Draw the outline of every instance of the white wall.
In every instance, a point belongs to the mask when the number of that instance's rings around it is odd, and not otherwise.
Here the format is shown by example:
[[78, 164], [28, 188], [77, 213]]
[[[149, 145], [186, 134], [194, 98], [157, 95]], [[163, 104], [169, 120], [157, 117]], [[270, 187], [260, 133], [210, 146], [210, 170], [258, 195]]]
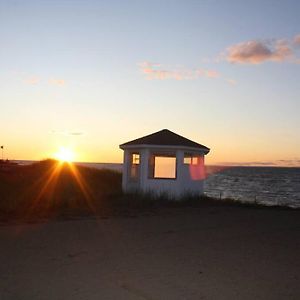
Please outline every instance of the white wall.
[[[137, 190], [144, 192], [148, 192], [156, 194], [166, 193], [171, 197], [177, 198], [188, 193], [199, 195], [203, 193], [203, 185], [204, 175], [199, 177], [200, 169], [196, 171], [197, 176], [191, 176], [191, 170], [193, 174], [194, 165], [192, 168], [188, 165], [183, 163], [184, 155], [185, 150], [177, 149], [176, 152], [177, 174], [176, 179], [167, 179], [149, 178], [148, 173], [148, 165], [149, 157], [154, 148], [150, 149], [144, 148], [146, 149], [132, 149], [124, 151], [123, 182], [123, 189], [125, 192]], [[138, 183], [132, 182], [129, 177], [130, 159], [132, 152], [140, 152], [140, 171]], [[204, 170], [204, 158], [201, 166], [196, 166]], [[203, 153], [199, 152], [196, 154], [204, 157]], [[154, 152], [160, 152], [159, 147]]]

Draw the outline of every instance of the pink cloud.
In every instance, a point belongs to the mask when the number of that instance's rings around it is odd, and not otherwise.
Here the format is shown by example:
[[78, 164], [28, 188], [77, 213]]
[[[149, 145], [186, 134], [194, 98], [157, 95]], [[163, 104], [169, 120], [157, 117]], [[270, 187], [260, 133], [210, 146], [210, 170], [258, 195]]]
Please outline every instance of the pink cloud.
[[293, 41], [296, 46], [300, 46], [300, 34], [295, 36]]
[[218, 72], [214, 70], [207, 70], [205, 71], [206, 77], [211, 78], [216, 78], [220, 77], [220, 76], [219, 72]]
[[63, 79], [49, 79], [48, 83], [52, 85], [63, 86], [65, 85], [65, 80]]
[[252, 40], [236, 44], [229, 47], [226, 50], [220, 58], [225, 57], [226, 60], [232, 63], [243, 64], [260, 64], [264, 62], [270, 61], [277, 62], [282, 62], [299, 63], [299, 57], [297, 57], [297, 49], [300, 45], [300, 33], [292, 39], [281, 39], [259, 40]]
[[285, 40], [277, 40], [274, 47], [275, 51], [273, 52], [273, 56], [272, 60], [282, 62], [280, 61], [290, 60], [293, 56], [293, 51], [290, 46], [288, 42]]
[[146, 78], [150, 80], [155, 80], [153, 79], [162, 80], [172, 79], [177, 80], [194, 80], [200, 77], [215, 78], [220, 77], [220, 73], [214, 70], [198, 69], [186, 69], [182, 68], [172, 69], [174, 68], [168, 69], [164, 69], [161, 64], [154, 63], [148, 62], [143, 62], [139, 64], [141, 72], [146, 75]]
[[232, 85], [236, 85], [237, 83], [237, 81], [233, 79], [226, 79], [227, 83], [228, 83]]
[[40, 82], [40, 78], [36, 76], [33, 76], [29, 78], [24, 80], [25, 83], [31, 85], [36, 85]]
[[259, 64], [266, 61], [273, 61], [280, 62], [288, 60], [292, 57], [293, 53], [287, 41], [283, 40], [278, 40], [274, 42], [264, 41], [257, 41], [253, 40], [234, 45], [228, 48], [226, 57], [227, 61], [232, 63], [249, 64]]
[[161, 64], [152, 63], [148, 62], [144, 62], [139, 64], [141, 70], [146, 76], [147, 74], [147, 79], [159, 79], [157, 80], [173, 79], [178, 80], [191, 79], [192, 74], [189, 74], [189, 72], [182, 70], [171, 70], [161, 69]]

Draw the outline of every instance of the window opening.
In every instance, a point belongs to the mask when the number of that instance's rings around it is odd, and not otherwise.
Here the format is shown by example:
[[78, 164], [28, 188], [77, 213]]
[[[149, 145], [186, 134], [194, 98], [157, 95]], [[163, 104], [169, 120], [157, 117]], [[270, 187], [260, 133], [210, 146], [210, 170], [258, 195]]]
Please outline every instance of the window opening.
[[150, 158], [149, 169], [149, 177], [152, 178], [157, 179], [161, 178], [162, 179], [176, 179], [176, 156], [174, 155], [153, 154]]
[[191, 154], [189, 154], [185, 153], [184, 158], [184, 164], [193, 165], [197, 165], [199, 162], [198, 158], [199, 158], [198, 156], [194, 156]]
[[133, 153], [131, 156], [131, 160], [130, 177], [132, 179], [136, 179], [138, 178], [139, 170], [140, 158], [140, 154], [136, 153]]

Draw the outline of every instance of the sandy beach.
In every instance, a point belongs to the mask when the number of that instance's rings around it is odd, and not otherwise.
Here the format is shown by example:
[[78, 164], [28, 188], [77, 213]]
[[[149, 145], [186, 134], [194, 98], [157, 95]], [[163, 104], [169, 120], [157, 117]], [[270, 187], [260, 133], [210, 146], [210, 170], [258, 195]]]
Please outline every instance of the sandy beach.
[[0, 229], [0, 300], [101, 299], [300, 299], [300, 224], [299, 211], [271, 209], [260, 209], [233, 207], [202, 207], [200, 208], [170, 208], [147, 214], [134, 214], [129, 217], [85, 218], [74, 220], [60, 220], [29, 224], [1, 224]]

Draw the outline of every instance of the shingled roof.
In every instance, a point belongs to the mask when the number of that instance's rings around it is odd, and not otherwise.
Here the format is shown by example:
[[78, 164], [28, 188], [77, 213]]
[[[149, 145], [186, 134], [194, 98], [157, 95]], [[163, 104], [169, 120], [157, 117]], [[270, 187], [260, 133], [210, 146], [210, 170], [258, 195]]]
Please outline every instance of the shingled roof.
[[190, 140], [175, 133], [167, 129], [162, 130], [154, 133], [134, 140], [121, 144], [120, 146], [121, 150], [124, 147], [128, 146], [151, 145], [174, 146], [181, 146], [201, 149], [208, 153], [210, 149], [205, 146]]

